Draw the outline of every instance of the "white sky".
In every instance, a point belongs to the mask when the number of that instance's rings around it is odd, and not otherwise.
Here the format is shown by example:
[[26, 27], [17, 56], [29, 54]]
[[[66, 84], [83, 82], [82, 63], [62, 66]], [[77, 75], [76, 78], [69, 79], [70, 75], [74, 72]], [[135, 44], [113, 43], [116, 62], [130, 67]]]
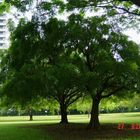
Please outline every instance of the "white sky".
[[137, 33], [137, 31], [131, 29], [123, 32], [125, 33], [125, 34], [129, 36], [131, 40], [135, 41], [136, 43], [140, 44], [140, 33]]
[[[136, 30], [130, 29], [127, 30], [123, 32], [123, 33], [129, 36], [129, 39], [134, 41], [139, 44], [140, 44], [140, 32], [139, 34]], [[68, 17], [70, 13], [65, 13], [65, 16], [64, 14], [60, 15], [57, 15], [57, 17], [63, 20], [66, 20], [66, 17]], [[98, 13], [89, 11], [87, 11], [86, 16], [89, 17], [87, 16], [91, 17], [90, 16], [98, 15]], [[33, 13], [31, 12], [26, 12], [24, 13], [25, 17], [26, 17], [30, 20], [32, 16]], [[12, 11], [12, 13], [18, 12], [14, 9], [10, 10]], [[101, 10], [99, 13], [99, 16], [102, 12]], [[75, 11], [74, 11], [75, 13], [77, 12]]]

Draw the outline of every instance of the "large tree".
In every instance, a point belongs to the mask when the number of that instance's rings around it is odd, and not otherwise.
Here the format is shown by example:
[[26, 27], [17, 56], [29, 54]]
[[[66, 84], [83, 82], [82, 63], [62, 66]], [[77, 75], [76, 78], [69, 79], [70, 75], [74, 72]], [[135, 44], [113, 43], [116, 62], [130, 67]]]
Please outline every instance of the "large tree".
[[80, 72], [76, 66], [72, 62], [75, 56], [72, 53], [71, 49], [66, 48], [67, 44], [65, 42], [66, 39], [66, 33], [67, 35], [65, 22], [59, 21], [56, 19], [50, 19], [49, 23], [41, 23], [41, 30], [39, 27], [38, 22], [27, 22], [22, 19], [17, 28], [15, 28], [11, 35], [11, 45], [8, 53], [6, 57], [7, 59], [6, 63], [7, 65], [7, 69], [11, 75], [5, 82], [4, 86], [3, 91], [7, 96], [15, 101], [19, 101], [21, 104], [25, 104], [35, 98], [41, 97], [48, 98], [50, 97], [57, 100], [60, 106], [61, 116], [61, 123], [68, 123], [67, 114], [67, 108], [75, 101], [82, 96], [82, 90], [78, 87], [81, 87], [80, 78]]
[[69, 19], [68, 27], [70, 32], [69, 37], [73, 51], [75, 48], [75, 55], [78, 55], [81, 59], [83, 63], [81, 65], [81, 70], [85, 79], [85, 86], [92, 99], [92, 104], [91, 117], [89, 127], [98, 128], [99, 126], [99, 121], [98, 117], [99, 113], [99, 105], [101, 100], [109, 97], [113, 95], [123, 95], [129, 91], [134, 90], [138, 87], [139, 81], [139, 57], [140, 59], [139, 52], [139, 48], [137, 44], [127, 39], [129, 38], [121, 33], [116, 33], [112, 27], [112, 26], [105, 23], [107, 20], [102, 17], [84, 18], [80, 15], [72, 15]]

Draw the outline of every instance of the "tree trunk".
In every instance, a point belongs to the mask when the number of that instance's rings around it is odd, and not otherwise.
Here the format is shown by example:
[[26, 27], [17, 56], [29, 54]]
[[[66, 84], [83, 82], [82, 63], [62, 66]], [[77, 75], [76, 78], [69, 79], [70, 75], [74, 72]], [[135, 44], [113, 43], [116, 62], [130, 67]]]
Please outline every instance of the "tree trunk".
[[100, 99], [98, 99], [95, 95], [92, 100], [92, 105], [91, 114], [90, 121], [88, 125], [89, 130], [91, 128], [95, 129], [99, 129], [100, 128], [99, 117], [98, 118], [99, 114], [99, 107]]
[[67, 108], [65, 104], [63, 102], [61, 105], [60, 103], [60, 107], [61, 117], [61, 122], [59, 123], [64, 124], [68, 124], [67, 112]]
[[88, 118], [90, 118], [90, 111], [88, 111]]
[[29, 111], [29, 115], [30, 119], [28, 120], [32, 121], [33, 119], [33, 114], [31, 108]]

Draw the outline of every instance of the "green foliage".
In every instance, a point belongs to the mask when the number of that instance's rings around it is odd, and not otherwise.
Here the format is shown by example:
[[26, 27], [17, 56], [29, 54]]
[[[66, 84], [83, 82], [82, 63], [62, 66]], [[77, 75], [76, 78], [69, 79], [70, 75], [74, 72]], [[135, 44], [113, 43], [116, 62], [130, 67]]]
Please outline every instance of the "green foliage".
[[0, 14], [2, 14], [4, 12], [9, 12], [10, 5], [3, 2], [1, 2], [0, 5]]
[[33, 21], [31, 22], [26, 22], [22, 18], [17, 28], [14, 29], [11, 34], [11, 46], [6, 57], [7, 66], [10, 77], [5, 81], [2, 92], [13, 102], [17, 102], [25, 106], [29, 104], [29, 101], [36, 100], [37, 103], [40, 97], [46, 98], [47, 97], [55, 99], [61, 104], [64, 95], [65, 100], [64, 101], [67, 107], [75, 101], [81, 96], [82, 88], [82, 81], [80, 81], [81, 75], [79, 69], [72, 62], [73, 57], [70, 50], [66, 48], [64, 44], [65, 38], [66, 40], [66, 35], [65, 31], [66, 27], [63, 21], [59, 21], [55, 18], [53, 18], [46, 24], [42, 22], [42, 36], [38, 27], [38, 23]]
[[115, 97], [115, 96], [108, 98], [110, 99], [105, 99], [101, 101], [100, 109], [101, 111], [105, 110], [103, 111], [114, 112], [124, 112], [122, 111], [128, 112], [132, 112], [139, 111], [140, 107], [139, 104], [139, 100], [140, 98], [138, 94], [135, 93], [131, 94], [133, 93], [128, 93], [128, 96], [126, 97]]
[[75, 110], [75, 109], [80, 112], [84, 114], [86, 113], [90, 113], [91, 109], [91, 98], [88, 96], [85, 97], [84, 95], [84, 97], [79, 99], [69, 107], [69, 110]]
[[[95, 95], [97, 91], [102, 92], [103, 96], [115, 90], [123, 86], [127, 89], [135, 89], [134, 85], [137, 80], [139, 63], [138, 58], [139, 60], [139, 52], [138, 45], [133, 42], [128, 40], [128, 37], [124, 35], [121, 33], [117, 33], [112, 29], [111, 25], [105, 24], [106, 19], [104, 18], [106, 17], [99, 17], [83, 18], [82, 16], [78, 15], [72, 15], [69, 17], [69, 21], [68, 25], [70, 33], [70, 40], [72, 48], [77, 54], [82, 56], [81, 58], [83, 62], [82, 65], [85, 65], [86, 68], [84, 72], [85, 81], [85, 85], [89, 92]], [[115, 58], [115, 55], [118, 55], [118, 58]], [[134, 77], [136, 78], [134, 81]]]
[[[12, 63], [12, 67], [13, 67], [17, 70], [19, 70], [24, 64], [24, 63], [28, 61], [28, 63], [33, 59], [36, 52], [39, 46], [39, 42], [40, 36], [39, 32], [37, 30], [37, 24], [32, 22], [28, 22], [26, 25], [26, 22], [23, 20], [21, 20], [18, 27], [16, 29], [11, 35], [11, 41], [14, 40], [11, 44], [11, 46], [9, 50], [10, 52]], [[19, 47], [20, 46], [22, 47]]]

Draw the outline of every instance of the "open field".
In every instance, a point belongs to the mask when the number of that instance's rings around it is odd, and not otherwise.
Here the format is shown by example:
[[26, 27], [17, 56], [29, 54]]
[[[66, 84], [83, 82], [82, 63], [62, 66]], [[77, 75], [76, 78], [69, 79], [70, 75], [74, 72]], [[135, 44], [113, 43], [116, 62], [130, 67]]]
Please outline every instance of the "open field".
[[[140, 138], [140, 129], [131, 130], [131, 126], [134, 122], [136, 124], [140, 124], [140, 113], [114, 113], [112, 114], [101, 114], [100, 117], [100, 121], [102, 124], [102, 129], [96, 132], [93, 130], [87, 130], [86, 127], [89, 120], [88, 115], [71, 115], [69, 116], [69, 120], [70, 124], [68, 125], [63, 126], [58, 124], [60, 120], [60, 116], [34, 116], [34, 121], [28, 121], [29, 117], [28, 116], [12, 117], [0, 117], [0, 140], [80, 140], [111, 139], [117, 139], [121, 140], [126, 139], [131, 139], [135, 140], [135, 139], [139, 140]], [[120, 130], [118, 130], [118, 123], [122, 123], [122, 121], [125, 125], [124, 129]]]
[[[28, 116], [18, 116], [2, 117], [0, 115], [0, 124], [5, 123], [9, 123], [7, 124], [12, 123], [58, 123], [60, 120], [60, 116], [49, 116], [45, 115], [47, 116], [33, 116], [34, 121], [29, 121], [28, 122], [29, 118]], [[121, 122], [130, 123], [140, 123], [140, 112], [136, 112], [138, 113], [116, 113], [104, 114], [100, 114], [99, 119], [100, 117], [100, 122], [103, 123], [117, 123]], [[69, 115], [68, 118], [69, 118], [69, 122], [86, 123], [88, 123], [89, 119], [88, 115]]]

